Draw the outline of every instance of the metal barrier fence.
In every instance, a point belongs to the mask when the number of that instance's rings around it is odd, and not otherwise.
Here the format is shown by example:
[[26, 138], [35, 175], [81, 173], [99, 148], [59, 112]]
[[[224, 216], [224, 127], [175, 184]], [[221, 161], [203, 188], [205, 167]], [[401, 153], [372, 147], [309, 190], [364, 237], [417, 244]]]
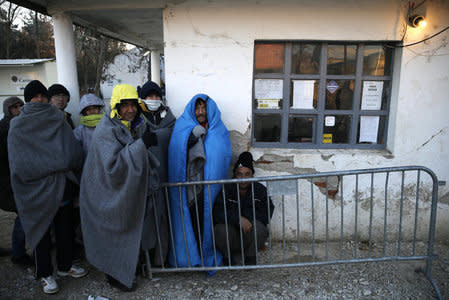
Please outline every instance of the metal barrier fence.
[[[438, 193], [438, 181], [436, 176], [429, 168], [418, 166], [407, 166], [330, 172], [255, 178], [189, 182], [164, 184], [163, 188], [169, 212], [174, 204], [169, 201], [169, 193], [181, 195], [187, 189], [199, 190], [203, 189], [205, 195], [211, 195], [211, 189], [220, 186], [221, 201], [226, 201], [225, 186], [234, 185], [237, 190], [237, 203], [240, 211], [240, 201], [239, 184], [251, 183], [253, 215], [255, 215], [254, 187], [257, 181], [266, 187], [267, 197], [271, 197], [275, 206], [273, 217], [267, 227], [268, 233], [264, 247], [256, 247], [256, 264], [246, 264], [241, 229], [240, 230], [240, 253], [243, 260], [239, 265], [233, 264], [228, 240], [224, 255], [228, 259], [220, 265], [216, 237], [212, 228], [203, 228], [211, 231], [214, 259], [212, 265], [205, 265], [201, 248], [201, 231], [199, 234], [201, 264], [191, 265], [189, 258], [189, 245], [186, 238], [185, 217], [181, 214], [182, 232], [184, 239], [183, 250], [170, 248], [171, 253], [175, 258], [171, 266], [151, 267], [150, 254], [146, 252], [146, 264], [149, 277], [158, 272], [210, 271], [244, 269], [277, 268], [352, 263], [423, 260], [426, 264], [425, 275], [441, 300], [441, 293], [431, 274], [432, 261], [438, 256], [433, 253]], [[184, 251], [189, 265], [181, 267], [177, 264], [175, 251]], [[173, 215], [168, 214], [169, 240], [173, 246], [174, 236]], [[213, 208], [210, 201], [203, 206], [211, 211], [210, 220], [213, 224]], [[226, 237], [229, 237], [230, 224], [226, 221]], [[156, 223], [157, 239], [161, 242], [160, 231]], [[258, 245], [256, 231], [254, 231], [254, 245]], [[195, 196], [195, 204], [197, 211], [199, 199]], [[224, 204], [225, 219], [228, 212]], [[272, 215], [268, 204], [267, 214]]]

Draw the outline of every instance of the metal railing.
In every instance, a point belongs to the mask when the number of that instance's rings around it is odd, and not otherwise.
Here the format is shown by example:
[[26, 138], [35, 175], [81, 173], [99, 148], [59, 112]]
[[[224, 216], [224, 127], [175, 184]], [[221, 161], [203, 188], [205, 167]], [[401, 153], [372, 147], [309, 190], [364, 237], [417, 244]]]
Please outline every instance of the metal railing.
[[[189, 188], [195, 191], [203, 189], [205, 195], [211, 196], [211, 188], [220, 185], [221, 201], [225, 201], [225, 186], [234, 185], [238, 192], [240, 183], [251, 183], [253, 215], [255, 215], [254, 185], [257, 181], [266, 187], [267, 199], [271, 198], [275, 206], [273, 218], [267, 226], [268, 234], [264, 247], [260, 248], [256, 247], [256, 264], [246, 265], [241, 229], [240, 225], [240, 238], [242, 263], [238, 265], [232, 264], [228, 239], [225, 256], [229, 260], [220, 265], [220, 253], [216, 246], [216, 239], [213, 228], [203, 228], [211, 231], [214, 257], [212, 266], [204, 264], [200, 232], [199, 245], [201, 264], [192, 265], [189, 260], [189, 247], [193, 246], [187, 243], [184, 215], [181, 213], [182, 233], [184, 240], [184, 249], [170, 247], [171, 254], [175, 258], [171, 265], [166, 264], [156, 268], [152, 267], [149, 253], [145, 251], [145, 262], [149, 277], [158, 272], [211, 271], [241, 269], [278, 268], [368, 262], [421, 260], [426, 262], [425, 275], [434, 288], [438, 298], [442, 298], [440, 290], [431, 275], [432, 262], [437, 256], [433, 253], [438, 193], [438, 181], [436, 176], [429, 168], [418, 166], [407, 166], [291, 175], [267, 177], [162, 184], [168, 210], [173, 209], [172, 205], [180, 205], [182, 211], [182, 194]], [[176, 260], [176, 251], [185, 251], [189, 265], [181, 267]], [[169, 241], [173, 246], [174, 236], [173, 216], [168, 212]], [[208, 202], [204, 205], [209, 207], [211, 224], [214, 220], [212, 203]], [[173, 203], [169, 199], [170, 194], [180, 196]], [[161, 241], [159, 225], [156, 223], [157, 239]], [[225, 221], [226, 237], [229, 237], [229, 223]], [[237, 192], [237, 203], [240, 211], [240, 193]], [[195, 205], [198, 213], [198, 200], [195, 195]], [[254, 229], [254, 241], [257, 246], [257, 235]], [[225, 220], [228, 213], [224, 204]], [[268, 204], [267, 215], [272, 215]]]

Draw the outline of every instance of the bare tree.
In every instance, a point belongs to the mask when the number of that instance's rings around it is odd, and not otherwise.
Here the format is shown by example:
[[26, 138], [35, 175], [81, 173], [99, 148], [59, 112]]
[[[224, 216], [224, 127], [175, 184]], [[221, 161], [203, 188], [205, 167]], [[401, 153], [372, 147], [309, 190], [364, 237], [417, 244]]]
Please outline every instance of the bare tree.
[[17, 28], [17, 27], [18, 26], [13, 24], [19, 14], [21, 10], [20, 6], [18, 6], [7, 1], [2, 1], [0, 4], [4, 9], [5, 13], [6, 14], [2, 15], [3, 19], [2, 22], [6, 25], [5, 38], [5, 55], [7, 59], [9, 59], [11, 55], [10, 56], [10, 51], [12, 39], [12, 34], [13, 30]]
[[34, 12], [35, 30], [35, 35], [36, 53], [36, 58], [40, 58], [40, 45], [39, 32], [39, 28], [38, 11]]
[[[23, 20], [24, 24], [21, 30], [22, 48], [26, 49], [23, 54], [27, 53], [29, 57], [32, 52], [36, 58], [51, 58], [55, 57], [54, 43], [53, 34], [53, 28], [52, 23], [50, 18], [44, 15], [37, 13], [33, 11], [29, 11], [29, 13], [24, 16]], [[19, 50], [14, 51], [19, 53]]]
[[106, 42], [106, 38], [103, 36], [101, 36], [99, 41], [100, 51], [98, 59], [96, 74], [95, 84], [94, 93], [98, 95], [99, 95], [100, 84], [104, 67]]
[[83, 27], [75, 26], [75, 41], [77, 53], [77, 57], [78, 77], [80, 85], [80, 93], [82, 94], [90, 91], [99, 95], [100, 85], [101, 81], [106, 79], [104, 74], [105, 66], [114, 60], [115, 56], [124, 52], [125, 50], [124, 44], [115, 40], [106, 37]]

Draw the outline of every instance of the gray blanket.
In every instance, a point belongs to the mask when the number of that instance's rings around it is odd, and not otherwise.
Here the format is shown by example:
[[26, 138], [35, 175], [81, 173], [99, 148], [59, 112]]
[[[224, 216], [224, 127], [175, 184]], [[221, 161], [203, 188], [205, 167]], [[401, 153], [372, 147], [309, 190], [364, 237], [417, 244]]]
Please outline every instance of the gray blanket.
[[[154, 254], [152, 262], [152, 266], [162, 266], [166, 259], [168, 253], [169, 239], [168, 214], [167, 207], [167, 202], [165, 190], [159, 189], [159, 182], [157, 186], [152, 184], [149, 188], [149, 197], [145, 214], [141, 246], [143, 250], [147, 250], [154, 249]], [[168, 172], [168, 147], [171, 134], [176, 119], [168, 107], [166, 108], [165, 115], [158, 126], [148, 121], [147, 122], [151, 129], [157, 136], [158, 142], [156, 146], [151, 146], [150, 150], [160, 162], [160, 166], [156, 169], [160, 182], [167, 182]]]
[[134, 138], [129, 131], [119, 120], [105, 116], [101, 120], [95, 130], [84, 167], [81, 181], [80, 202], [82, 228], [87, 259], [95, 267], [118, 280], [130, 288], [135, 274], [140, 246], [145, 209], [149, 183], [151, 179], [151, 175], [155, 175], [153, 168], [158, 167], [158, 161], [146, 148], [140, 137], [146, 126], [142, 124], [138, 129]]
[[8, 149], [11, 174], [11, 182], [17, 207], [25, 233], [28, 246], [33, 251], [50, 225], [61, 204], [67, 177], [76, 182], [72, 171], [81, 169], [83, 161], [82, 149], [79, 143], [75, 138], [70, 127], [65, 120], [64, 115], [60, 110], [50, 104], [36, 103], [27, 103], [21, 110], [20, 115], [14, 118], [11, 122], [8, 139]]
[[170, 138], [176, 119], [169, 108], [167, 108], [165, 117], [161, 121], [159, 125], [154, 124], [148, 121], [146, 122], [150, 127], [151, 131], [155, 133], [157, 137], [158, 144], [155, 146], [151, 146], [150, 149], [160, 162], [160, 166], [156, 169], [159, 175], [160, 182], [167, 182], [168, 174], [168, 147]]
[[[187, 173], [186, 175], [187, 181], [199, 181], [203, 180], [204, 176], [204, 167], [206, 160], [204, 148], [203, 137], [199, 137], [196, 143], [190, 148], [188, 153], [187, 168]], [[203, 187], [201, 186], [187, 186], [187, 198], [188, 206], [191, 207], [195, 202], [195, 197], [199, 197], [197, 195], [202, 193]]]

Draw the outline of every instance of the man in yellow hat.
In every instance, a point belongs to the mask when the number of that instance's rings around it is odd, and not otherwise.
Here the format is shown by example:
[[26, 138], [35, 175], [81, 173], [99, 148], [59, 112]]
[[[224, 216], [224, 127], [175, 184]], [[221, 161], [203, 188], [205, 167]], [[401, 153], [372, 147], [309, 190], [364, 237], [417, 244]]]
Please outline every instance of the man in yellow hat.
[[111, 99], [111, 115], [103, 117], [96, 127], [85, 163], [81, 180], [80, 203], [82, 229], [87, 260], [94, 266], [105, 273], [110, 284], [124, 291], [133, 291], [133, 281], [136, 269], [141, 241], [144, 216], [147, 196], [154, 183], [158, 181], [155, 170], [160, 163], [148, 149], [152, 145], [157, 144], [157, 139], [140, 116], [139, 99], [135, 88], [127, 84], [120, 84], [114, 87]]

